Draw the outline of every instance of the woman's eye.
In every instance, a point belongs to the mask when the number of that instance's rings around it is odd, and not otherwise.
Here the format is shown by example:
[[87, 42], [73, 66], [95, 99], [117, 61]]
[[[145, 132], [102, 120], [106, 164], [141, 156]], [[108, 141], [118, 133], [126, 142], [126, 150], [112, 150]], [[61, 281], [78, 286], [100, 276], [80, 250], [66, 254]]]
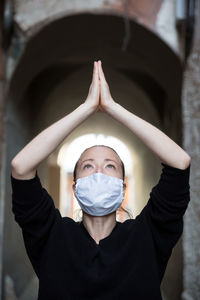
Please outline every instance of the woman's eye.
[[83, 167], [84, 169], [88, 169], [92, 166], [88, 164]]
[[110, 164], [106, 166], [111, 169], [114, 168], [115, 168], [115, 166]]

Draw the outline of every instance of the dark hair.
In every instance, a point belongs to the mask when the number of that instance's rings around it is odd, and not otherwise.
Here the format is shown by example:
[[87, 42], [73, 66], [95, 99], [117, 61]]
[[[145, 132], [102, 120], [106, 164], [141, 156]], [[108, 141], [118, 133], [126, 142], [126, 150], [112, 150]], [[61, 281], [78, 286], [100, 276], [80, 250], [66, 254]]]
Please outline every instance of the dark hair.
[[[120, 159], [122, 171], [122, 178], [124, 182], [125, 174], [125, 169], [124, 164], [117, 152], [111, 147], [104, 145], [95, 145], [93, 146], [88, 148], [83, 151], [81, 155], [86, 151], [91, 148], [96, 147], [105, 147], [111, 149], [118, 157]], [[73, 175], [74, 183], [76, 180], [76, 174], [79, 161], [81, 156], [80, 156], [77, 162], [76, 163], [74, 168]]]

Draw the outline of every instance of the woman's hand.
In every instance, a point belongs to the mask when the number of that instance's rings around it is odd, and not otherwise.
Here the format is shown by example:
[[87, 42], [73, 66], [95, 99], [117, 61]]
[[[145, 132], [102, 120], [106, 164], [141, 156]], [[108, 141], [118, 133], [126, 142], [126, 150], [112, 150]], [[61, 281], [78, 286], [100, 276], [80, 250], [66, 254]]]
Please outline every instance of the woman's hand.
[[102, 111], [107, 112], [109, 108], [115, 104], [115, 102], [112, 97], [110, 91], [107, 81], [106, 81], [102, 67], [101, 61], [98, 61], [98, 70], [100, 82], [100, 105], [99, 109]]
[[98, 110], [99, 110], [100, 100], [99, 98], [100, 94], [100, 83], [98, 71], [98, 64], [95, 60], [93, 70], [93, 76], [92, 81], [90, 86], [89, 91], [87, 98], [84, 103], [85, 104], [89, 106], [94, 112]]

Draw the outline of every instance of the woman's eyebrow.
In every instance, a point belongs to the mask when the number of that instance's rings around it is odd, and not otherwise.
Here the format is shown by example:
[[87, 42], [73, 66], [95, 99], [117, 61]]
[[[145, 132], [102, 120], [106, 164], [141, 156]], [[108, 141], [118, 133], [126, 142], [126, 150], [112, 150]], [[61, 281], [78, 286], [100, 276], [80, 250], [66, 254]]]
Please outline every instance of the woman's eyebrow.
[[[83, 160], [80, 165], [82, 165], [84, 162], [89, 161], [95, 161], [95, 159], [89, 158], [84, 160]], [[106, 161], [111, 161], [116, 163], [117, 164], [118, 164], [115, 160], [107, 158], [103, 160]]]
[[115, 161], [115, 160], [107, 158], [108, 159], [103, 159], [106, 161], [112, 161], [116, 163], [117, 164], [119, 163]]
[[82, 165], [84, 162], [89, 161], [94, 161], [94, 159], [86, 159], [82, 161], [80, 165]]

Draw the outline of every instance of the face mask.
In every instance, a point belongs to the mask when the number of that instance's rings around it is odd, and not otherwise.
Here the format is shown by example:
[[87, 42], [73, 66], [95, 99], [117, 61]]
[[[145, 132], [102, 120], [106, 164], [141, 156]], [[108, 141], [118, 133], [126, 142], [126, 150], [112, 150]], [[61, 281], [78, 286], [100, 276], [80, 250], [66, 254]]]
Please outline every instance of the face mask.
[[95, 173], [89, 176], [77, 179], [75, 187], [75, 196], [79, 203], [82, 209], [87, 213], [94, 216], [102, 216], [111, 213], [119, 208], [124, 198], [123, 193], [123, 180], [119, 178], [108, 176], [102, 173]]

